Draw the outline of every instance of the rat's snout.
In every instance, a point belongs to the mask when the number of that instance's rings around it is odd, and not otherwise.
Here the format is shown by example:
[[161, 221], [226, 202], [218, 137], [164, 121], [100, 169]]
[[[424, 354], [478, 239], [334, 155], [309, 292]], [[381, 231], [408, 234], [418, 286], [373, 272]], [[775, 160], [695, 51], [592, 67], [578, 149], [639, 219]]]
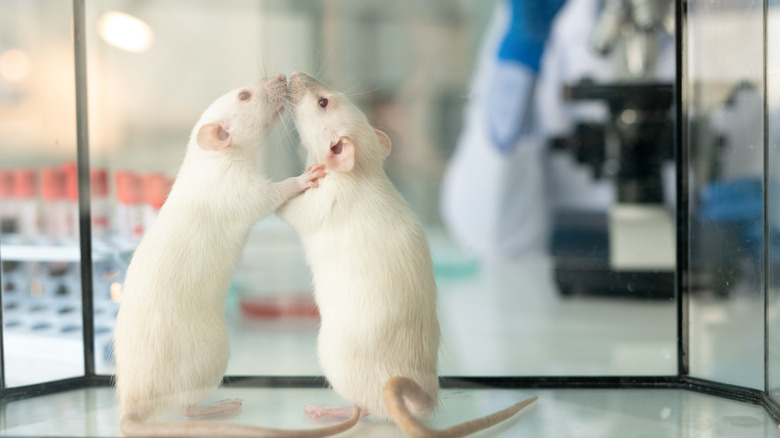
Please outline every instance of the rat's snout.
[[306, 73], [300, 71], [296, 71], [291, 75], [290, 82], [300, 83], [304, 85], [309, 85], [317, 83], [317, 81]]
[[305, 78], [310, 78], [306, 73], [299, 71], [297, 71], [293, 73], [292, 72], [291, 79], [292, 80], [300, 78], [303, 80]]
[[267, 78], [264, 82], [265, 87], [269, 100], [273, 101], [281, 98], [285, 96], [287, 92], [287, 80], [284, 74], [279, 73]]
[[271, 77], [271, 81], [275, 81], [278, 83], [282, 83], [286, 85], [287, 80], [285, 75], [281, 73], [279, 73]]
[[305, 73], [297, 71], [291, 75], [289, 85], [289, 90], [293, 101], [296, 102], [301, 98], [306, 90], [311, 88], [311, 84], [316, 82], [313, 78]]

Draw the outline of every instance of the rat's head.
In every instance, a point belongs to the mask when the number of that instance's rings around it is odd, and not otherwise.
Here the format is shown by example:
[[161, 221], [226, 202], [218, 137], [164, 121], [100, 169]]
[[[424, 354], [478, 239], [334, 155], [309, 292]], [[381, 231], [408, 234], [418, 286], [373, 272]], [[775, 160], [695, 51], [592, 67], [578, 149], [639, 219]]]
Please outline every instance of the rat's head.
[[293, 107], [293, 118], [303, 144], [316, 163], [325, 164], [329, 169], [346, 174], [356, 169], [369, 170], [381, 169], [383, 161], [390, 153], [391, 143], [387, 135], [371, 126], [363, 113], [342, 94], [333, 90], [304, 73], [296, 72], [290, 77], [290, 96]]
[[206, 109], [193, 131], [192, 138], [199, 149], [214, 152], [225, 152], [241, 154], [251, 154], [284, 112], [284, 104], [287, 94], [286, 77], [282, 74], [277, 74], [254, 83], [231, 91], [218, 98]]

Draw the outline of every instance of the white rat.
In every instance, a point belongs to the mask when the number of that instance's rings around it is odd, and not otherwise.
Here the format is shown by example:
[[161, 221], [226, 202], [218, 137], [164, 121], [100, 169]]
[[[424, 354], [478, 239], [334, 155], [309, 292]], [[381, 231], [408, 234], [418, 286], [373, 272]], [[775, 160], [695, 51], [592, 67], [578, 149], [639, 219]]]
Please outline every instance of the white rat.
[[[389, 137], [371, 126], [363, 113], [344, 96], [303, 73], [292, 74], [289, 86], [294, 120], [311, 163], [325, 164], [328, 174], [316, 191], [309, 191], [283, 205], [276, 213], [299, 231], [313, 275], [314, 295], [322, 318], [318, 341], [318, 357], [325, 376], [338, 394], [361, 409], [363, 415], [371, 414], [383, 419], [393, 419], [405, 432], [414, 436], [463, 436], [491, 426], [511, 416], [536, 399], [531, 398], [495, 414], [442, 430], [430, 430], [415, 418], [429, 415], [437, 406], [439, 383], [437, 367], [440, 331], [437, 315], [437, 290], [429, 248], [423, 229], [386, 175], [383, 164], [391, 149]], [[315, 416], [325, 415], [344, 416], [345, 410], [311, 406], [306, 411]]]
[[321, 166], [313, 166], [300, 176], [274, 184], [259, 174], [254, 165], [259, 145], [283, 112], [287, 93], [285, 75], [277, 75], [223, 95], [210, 105], [193, 129], [184, 160], [168, 198], [154, 223], [137, 247], [127, 272], [114, 335], [114, 349], [116, 364], [116, 391], [121, 410], [120, 428], [127, 435], [212, 436], [281, 436], [312, 437], [327, 436], [350, 428], [358, 419], [357, 408], [351, 420], [324, 428], [294, 431], [267, 429], [235, 424], [201, 421], [170, 423], [146, 422], [153, 415], [177, 408], [187, 416], [206, 416], [239, 409], [241, 400], [226, 400], [214, 406], [200, 406], [201, 402], [218, 387], [227, 367], [229, 344], [224, 311], [229, 282], [252, 225], [291, 198], [317, 185], [324, 172]]

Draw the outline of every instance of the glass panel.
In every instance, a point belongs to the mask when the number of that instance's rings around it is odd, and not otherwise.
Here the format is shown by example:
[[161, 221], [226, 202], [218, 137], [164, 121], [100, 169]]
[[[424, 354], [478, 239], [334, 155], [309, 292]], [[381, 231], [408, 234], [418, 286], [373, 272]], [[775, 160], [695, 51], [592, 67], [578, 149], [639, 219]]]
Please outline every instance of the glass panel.
[[767, 311], [767, 391], [776, 401], [780, 402], [780, 276], [780, 248], [778, 246], [778, 233], [780, 229], [780, 87], [776, 79], [780, 73], [780, 46], [778, 38], [780, 34], [780, 0], [770, 0], [767, 19], [766, 39], [767, 97], [767, 123], [768, 199], [767, 209], [769, 226], [768, 251], [769, 263]]
[[[496, 66], [515, 66], [528, 36], [508, 31], [509, 1], [348, 1], [336, 2], [230, 1], [215, 3], [165, 0], [134, 3], [115, 1], [88, 2], [92, 164], [106, 171], [107, 189], [94, 194], [97, 254], [109, 253], [105, 266], [96, 265], [96, 307], [107, 304], [106, 328], [112, 324], [111, 290], [119, 292], [129, 254], [152, 222], [167, 189], [181, 165], [187, 139], [201, 112], [220, 94], [274, 72], [306, 71], [346, 94], [393, 142], [385, 171], [424, 225], [431, 244], [438, 286], [443, 337], [440, 373], [452, 375], [655, 375], [676, 373], [676, 309], [674, 297], [674, 165], [672, 161], [674, 49], [672, 2], [647, 2], [651, 31], [641, 31], [635, 15], [621, 23], [620, 12], [602, 8], [601, 1], [569, 2], [559, 11], [533, 10], [523, 19], [550, 23], [547, 51], [522, 60], [528, 67], [496, 73]], [[228, 293], [226, 318], [232, 346], [228, 375], [320, 375], [316, 355], [317, 316], [310, 305], [311, 277], [295, 231], [272, 214], [253, 227]], [[269, 138], [255, 165], [275, 182], [302, 172], [305, 162], [292, 121], [287, 116]], [[112, 36], [114, 10], [141, 20], [132, 31]], [[621, 29], [615, 41], [603, 41], [605, 57], [587, 44], [593, 34], [611, 29]], [[113, 372], [106, 338], [96, 345], [98, 372]], [[499, 120], [495, 128], [509, 131], [512, 141], [493, 141], [488, 133], [487, 120]], [[499, 44], [506, 39], [511, 47], [498, 58]], [[518, 90], [506, 100], [499, 90]], [[491, 91], [487, 86], [496, 80], [505, 81]]]
[[688, 2], [688, 116], [691, 165], [691, 233], [690, 372], [692, 376], [760, 389], [764, 388], [764, 342], [763, 293], [765, 282], [763, 239], [764, 235], [763, 204], [764, 189], [763, 54], [763, 6], [761, 2], [745, 1], [697, 1]]
[[71, 3], [62, 1], [20, 1], [0, 1], [0, 217], [3, 221], [0, 239], [0, 255], [2, 259], [3, 337], [5, 349], [5, 378], [8, 386], [18, 386], [84, 375], [81, 327], [80, 257], [78, 241], [75, 165], [76, 154], [74, 72]]

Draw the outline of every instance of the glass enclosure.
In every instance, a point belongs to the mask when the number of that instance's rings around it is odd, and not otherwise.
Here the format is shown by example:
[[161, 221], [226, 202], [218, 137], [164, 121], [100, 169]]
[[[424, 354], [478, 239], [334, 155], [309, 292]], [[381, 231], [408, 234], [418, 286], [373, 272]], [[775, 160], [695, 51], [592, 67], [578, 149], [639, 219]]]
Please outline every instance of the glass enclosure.
[[[209, 103], [226, 92], [275, 73], [307, 72], [347, 96], [393, 141], [385, 172], [422, 223], [430, 243], [439, 294], [438, 312], [442, 330], [439, 373], [492, 385], [566, 386], [574, 381], [593, 386], [687, 386], [765, 405], [778, 413], [780, 374], [776, 237], [780, 209], [778, 153], [780, 53], [775, 46], [780, 1], [720, 0], [568, 0], [557, 11], [512, 9], [523, 2], [506, 0], [364, 1], [231, 0], [219, 2], [172, 0], [123, 1], [0, 0], [0, 246], [2, 305], [0, 396], [11, 397], [30, 385], [86, 377], [106, 384], [114, 371], [111, 334], [122, 297], [122, 282], [133, 251], [155, 220], [180, 167], [193, 126]], [[311, 276], [297, 232], [273, 214], [253, 226], [229, 289], [225, 317], [232, 347], [227, 376], [293, 378], [322, 376], [315, 351], [319, 317], [312, 299]], [[306, 156], [288, 109], [257, 156], [257, 168], [275, 182], [302, 173]], [[532, 56], [523, 46], [522, 20], [549, 23], [542, 33], [544, 51]], [[91, 254], [84, 254], [84, 231], [91, 233]], [[75, 88], [77, 74], [86, 75], [86, 89]]]
[[[621, 45], [602, 56], [586, 44], [601, 13], [596, 3], [565, 5], [552, 32], [542, 71], [556, 71], [572, 55], [584, 60], [562, 78], [540, 74], [538, 93], [554, 97], [554, 108], [539, 108], [544, 116], [515, 150], [469, 175], [469, 179], [485, 179], [484, 193], [478, 194], [463, 186], [464, 162], [454, 154], [471, 154], [468, 143], [480, 141], [486, 155], [495, 154], [481, 132], [485, 85], [492, 68], [488, 55], [496, 49], [496, 32], [508, 14], [504, 4], [435, 2], [244, 2], [147, 2], [136, 4], [109, 1], [85, 3], [92, 211], [96, 367], [99, 374], [112, 374], [110, 331], [127, 259], [159, 209], [181, 163], [189, 132], [200, 113], [217, 95], [274, 72], [308, 71], [352, 98], [374, 125], [388, 133], [395, 147], [386, 164], [387, 173], [424, 224], [432, 246], [440, 292], [440, 312], [446, 348], [442, 352], [443, 375], [671, 375], [676, 373], [673, 210], [674, 204], [673, 115], [674, 31], [659, 24], [651, 33], [657, 43], [644, 50], [653, 62], [634, 71], [627, 69], [627, 49]], [[309, 311], [310, 280], [302, 249], [293, 230], [273, 216], [254, 227], [231, 288], [226, 315], [233, 343], [230, 375], [320, 375], [315, 355], [316, 315]], [[256, 163], [274, 181], [294, 175], [304, 167], [294, 125], [288, 117], [279, 125]], [[470, 234], [460, 232], [461, 215], [496, 234], [483, 248], [473, 248]], [[7, 144], [4, 162], [10, 172], [27, 160], [42, 174], [29, 150]], [[33, 7], [43, 23], [60, 19], [43, 3]], [[587, 13], [592, 23], [573, 34], [567, 23]], [[657, 254], [631, 254], [647, 238]], [[630, 138], [636, 130], [661, 132], [648, 141]], [[456, 202], [444, 205], [444, 196], [483, 204], [467, 209]], [[39, 87], [38, 82], [23, 80], [9, 90]], [[59, 167], [73, 161], [45, 155], [45, 160]], [[604, 146], [608, 137], [622, 138], [628, 145]], [[635, 164], [650, 158], [654, 163], [639, 173]], [[41, 214], [47, 214], [47, 199], [36, 198]], [[634, 147], [648, 149], [639, 157], [628, 154]], [[652, 237], [637, 229], [647, 226], [656, 230]], [[61, 56], [72, 56], [69, 45], [63, 43]], [[519, 241], [504, 249], [498, 239]], [[610, 256], [610, 243], [625, 254]], [[180, 12], [186, 14], [189, 25], [181, 26]], [[115, 34], [125, 19], [129, 30]], [[514, 194], [509, 188], [515, 185], [528, 187]], [[626, 222], [610, 229], [618, 215]], [[35, 37], [63, 41], [61, 35]], [[511, 209], [540, 210], [528, 215]], [[22, 53], [38, 54], [32, 45]], [[655, 91], [658, 100], [645, 97]]]
[[2, 2], [0, 45], [0, 148], [0, 199], [2, 215], [2, 278], [4, 369], [6, 386], [17, 386], [81, 376], [84, 372], [81, 312], [80, 264], [76, 172], [76, 97], [74, 87], [75, 68], [71, 25], [73, 10], [69, 2], [54, 1]]
[[764, 177], [765, 102], [764, 73], [764, 9], [760, 2], [688, 2], [688, 57], [687, 61], [688, 135], [690, 159], [690, 303], [690, 373], [695, 376], [760, 389], [764, 382], [764, 322], [762, 317], [768, 267], [764, 250], [765, 222], [763, 205], [766, 187]]

